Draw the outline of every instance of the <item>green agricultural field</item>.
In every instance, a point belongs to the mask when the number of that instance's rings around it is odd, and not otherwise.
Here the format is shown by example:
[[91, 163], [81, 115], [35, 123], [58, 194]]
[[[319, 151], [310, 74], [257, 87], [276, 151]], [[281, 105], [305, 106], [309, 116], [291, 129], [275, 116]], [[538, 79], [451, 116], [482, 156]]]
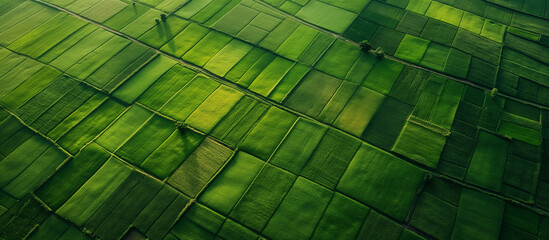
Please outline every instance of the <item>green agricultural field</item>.
[[0, 240], [334, 240], [549, 240], [549, 0], [0, 0]]

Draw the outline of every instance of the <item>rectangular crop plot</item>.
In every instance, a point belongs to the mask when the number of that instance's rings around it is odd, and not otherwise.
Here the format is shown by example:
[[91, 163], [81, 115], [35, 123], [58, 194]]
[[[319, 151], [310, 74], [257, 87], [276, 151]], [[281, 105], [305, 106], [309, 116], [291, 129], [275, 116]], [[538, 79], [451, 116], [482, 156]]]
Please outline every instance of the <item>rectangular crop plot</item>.
[[218, 88], [187, 118], [185, 122], [191, 126], [203, 132], [208, 133], [218, 124], [221, 120], [237, 103], [244, 95], [244, 94], [232, 88], [223, 85]]
[[324, 240], [337, 239], [353, 239], [359, 231], [370, 209], [366, 206], [339, 193], [335, 193], [331, 201], [323, 215], [316, 229], [312, 239]]
[[[29, 240], [50, 239], [59, 239], [65, 232], [69, 231], [70, 225], [64, 222], [54, 215], [49, 216], [35, 232], [33, 232]], [[85, 235], [79, 232], [82, 236], [80, 238], [84, 237]]]
[[481, 17], [474, 14], [468, 12], [464, 12], [464, 14], [460, 23], [459, 27], [470, 31], [477, 34], [480, 34], [482, 30], [484, 23], [485, 19]]
[[415, 105], [421, 95], [422, 91], [425, 87], [429, 81], [429, 72], [410, 67], [404, 67], [404, 69], [397, 79], [388, 96], [393, 97], [399, 100], [411, 105]]
[[311, 71], [288, 97], [284, 104], [289, 107], [311, 116], [317, 116], [322, 110], [335, 93], [342, 81], [339, 79], [318, 71]]
[[[418, 200], [418, 202], [415, 208], [410, 221], [412, 225], [439, 239], [449, 239], [452, 232], [453, 226], [457, 212], [457, 207], [433, 194], [429, 192], [425, 191]], [[457, 195], [459, 201], [460, 192], [456, 191], [454, 195]], [[441, 181], [440, 179], [435, 181]]]
[[[448, 59], [449, 51], [454, 49], [441, 44], [436, 43], [432, 42], [427, 49], [420, 64], [423, 66], [430, 68], [437, 71], [443, 71], [447, 60]], [[463, 68], [463, 66], [455, 66], [459, 68]]]
[[[21, 198], [27, 194], [32, 192], [45, 182], [67, 158], [66, 154], [51, 144], [50, 147], [31, 163], [27, 168], [22, 171], [6, 185], [3, 186], [3, 190], [8, 193], [17, 198]], [[8, 155], [2, 162], [0, 166], [9, 166], [13, 164], [16, 165], [11, 161], [15, 160]], [[20, 164], [25, 164], [25, 162], [21, 160]]]
[[402, 63], [387, 59], [382, 60], [378, 61], [372, 70], [368, 75], [362, 84], [362, 85], [371, 89], [379, 92], [383, 94], [388, 94], [392, 87], [394, 83], [400, 74], [404, 67]]
[[260, 46], [273, 51], [280, 47], [287, 38], [299, 27], [299, 23], [291, 19], [286, 18], [258, 44]]
[[295, 63], [292, 67], [277, 84], [274, 88], [269, 94], [268, 97], [272, 100], [278, 102], [282, 102], [288, 95], [292, 91], [305, 75], [309, 72], [310, 68], [307, 66], [299, 63]]
[[115, 158], [111, 158], [66, 202], [55, 212], [59, 215], [70, 220], [77, 225], [80, 226], [86, 222], [95, 212], [109, 197], [131, 173], [131, 169], [127, 166]]
[[358, 88], [359, 86], [353, 82], [344, 81], [340, 86], [326, 105], [320, 113], [316, 119], [325, 123], [332, 124], [337, 118]]
[[161, 47], [169, 41], [176, 35], [189, 25], [188, 21], [175, 17], [170, 17], [165, 20], [159, 23], [141, 36], [140, 36], [138, 40], [143, 42], [157, 49]]
[[484, 25], [480, 34], [480, 35], [492, 40], [502, 43], [503, 41], [504, 35], [506, 31], [506, 26], [496, 22], [486, 19], [485, 20]]
[[[46, 128], [41, 129], [47, 136], [56, 141], [62, 136], [69, 131], [76, 125], [86, 117], [106, 100], [107, 100], [107, 96], [101, 93], [96, 93], [75, 109], [67, 116], [63, 115], [64, 119], [56, 119], [55, 126], [51, 125], [52, 129]], [[89, 90], [93, 92], [90, 88]]]
[[455, 38], [458, 28], [450, 24], [434, 19], [429, 19], [426, 24], [420, 36], [422, 38], [438, 43], [450, 46]]
[[271, 107], [268, 111], [249, 133], [239, 147], [244, 151], [248, 152], [264, 160], [268, 160], [271, 155], [293, 125], [297, 118], [296, 116], [292, 114], [275, 107]]
[[39, 71], [45, 66], [38, 63], [32, 59], [27, 58], [12, 68], [8, 69], [9, 67], [2, 69], [2, 78], [6, 80], [2, 81], [3, 88], [0, 92], [0, 97], [4, 97], [13, 90], [25, 81], [25, 80]]
[[420, 62], [428, 47], [430, 42], [426, 40], [416, 37], [407, 34], [403, 39], [400, 44], [394, 55], [394, 56], [399, 58], [416, 64]]
[[327, 130], [327, 128], [323, 126], [302, 118], [299, 118], [297, 122], [285, 138], [272, 157], [269, 162], [273, 164], [289, 171], [295, 174], [299, 174], [316, 148]]
[[[7, 46], [20, 38], [30, 32], [41, 24], [47, 21], [52, 18], [58, 14], [61, 16], [66, 16], [66, 14], [60, 14], [56, 11], [52, 9], [48, 8], [44, 9], [40, 9], [41, 7], [37, 5], [31, 6], [26, 5], [28, 4], [21, 4], [20, 7], [25, 8], [31, 9], [30, 12], [34, 12], [32, 11], [37, 10], [39, 11], [35, 12], [30, 16], [14, 24], [13, 22], [2, 19], [5, 23], [9, 24], [11, 23], [13, 25], [6, 25], [9, 26], [14, 26], [7, 29], [5, 24], [0, 31], [4, 37], [0, 42], [2, 45]], [[10, 15], [6, 15], [6, 18], [10, 17]]]
[[66, 95], [71, 91], [78, 92], [79, 87], [81, 90], [82, 85], [66, 76], [60, 76], [49, 85], [45, 89], [18, 108], [15, 112], [23, 121], [30, 124], [37, 120], [40, 116], [59, 101]]
[[308, 238], [313, 234], [314, 230], [330, 200], [333, 193], [329, 190], [304, 178], [298, 178], [262, 232], [267, 236], [277, 239], [303, 239]]
[[346, 105], [340, 113], [333, 124], [337, 127], [342, 129], [356, 136], [361, 136], [363, 132], [375, 114], [382, 103], [385, 97], [384, 95], [364, 87], [358, 87], [357, 89]]
[[482, 37], [462, 29], [458, 29], [456, 36], [452, 44], [452, 47], [474, 56], [482, 59], [490, 63], [494, 64], [498, 64], [500, 57], [502, 48], [502, 44]]
[[465, 240], [466, 239], [496, 239], [498, 238], [503, 217], [504, 208], [505, 204], [504, 201], [470, 189], [464, 189], [460, 199], [459, 206], [451, 239]]
[[43, 62], [48, 63], [56, 58], [81, 40], [83, 39], [91, 33], [100, 28], [92, 24], [88, 24], [76, 31], [43, 54], [38, 59]]
[[211, 232], [218, 232], [226, 218], [209, 208], [201, 204], [192, 204], [185, 213], [183, 217], [179, 220], [171, 231], [169, 235], [162, 239], [176, 240], [179, 239], [184, 239], [188, 237], [202, 239], [213, 239], [215, 235]]
[[456, 49], [452, 48], [450, 48], [444, 69], [444, 72], [460, 78], [466, 78], [471, 60], [471, 56], [470, 55]]
[[197, 195], [207, 184], [213, 178], [215, 174], [224, 164], [228, 160], [232, 153], [232, 150], [216, 142], [209, 138], [205, 139], [175, 172], [168, 180], [169, 183], [189, 196], [193, 197]]
[[175, 65], [165, 73], [152, 85], [139, 97], [138, 101], [151, 108], [157, 110], [161, 109], [164, 104], [181, 89], [193, 78], [195, 77], [197, 73], [181, 65]]
[[158, 115], [154, 115], [145, 123], [119, 148], [115, 152], [117, 155], [130, 162], [137, 165], [141, 165], [149, 155], [150, 155], [172, 134], [175, 129], [174, 123]]
[[[26, 19], [31, 16], [41, 10], [42, 10], [42, 6], [33, 2], [19, 1], [11, 1], [9, 2], [3, 2], [1, 6], [2, 8], [0, 20], [3, 22], [0, 25], [0, 32], [4, 31], [4, 30], [8, 29], [16, 24], [21, 20], [16, 18]], [[53, 10], [51, 15], [55, 14]]]
[[11, 49], [34, 58], [37, 58], [68, 36], [86, 24], [86, 22], [80, 19], [68, 14], [60, 12], [42, 25], [20, 38], [9, 46]]
[[498, 133], [502, 135], [511, 137], [525, 142], [536, 146], [540, 146], [541, 142], [541, 138], [539, 128], [539, 123], [534, 121], [530, 121], [526, 119], [510, 114], [504, 114], [505, 118], [501, 121], [499, 126]]
[[[320, 1], [337, 7], [346, 10], [356, 13], [360, 12], [365, 5], [370, 2], [367, 0], [345, 1], [333, 0], [332, 0], [320, 0]], [[300, 2], [301, 1], [294, 1], [296, 2]], [[301, 2], [306, 2], [307, 1], [303, 1]]]
[[272, 92], [276, 86], [282, 79], [287, 72], [291, 69], [294, 63], [283, 58], [277, 57], [267, 66], [265, 68], [250, 85], [248, 89], [264, 96], [268, 96]]
[[393, 29], [398, 25], [405, 12], [404, 10], [394, 6], [379, 2], [373, 1], [368, 6], [360, 15], [366, 19], [380, 24]]
[[310, 0], [308, 3], [303, 6], [300, 11], [296, 13], [296, 16], [300, 18], [319, 26], [332, 31], [339, 33], [343, 32], [356, 16], [356, 14], [337, 7], [314, 0]]
[[213, 26], [213, 28], [221, 31], [233, 36], [237, 34], [257, 16], [260, 12], [254, 9], [249, 7], [242, 4], [239, 4], [231, 9], [231, 10], [217, 21]]
[[356, 46], [341, 40], [337, 40], [326, 52], [322, 57], [317, 63], [315, 67], [319, 70], [332, 75], [341, 79], [344, 79], [358, 57], [362, 54], [360, 49]]
[[158, 56], [138, 72], [134, 75], [119, 88], [113, 93], [113, 96], [118, 98], [122, 100], [127, 103], [132, 103], [155, 82], [159, 78], [173, 66], [177, 63], [175, 61], [167, 57], [162, 56]]
[[335, 40], [333, 36], [320, 32], [315, 39], [309, 46], [301, 55], [299, 58], [300, 62], [301, 62], [308, 65], [313, 65], [321, 56], [325, 51], [334, 41]]
[[463, 11], [459, 9], [437, 2], [431, 2], [431, 3], [425, 14], [426, 16], [446, 22], [451, 24], [455, 26], [459, 26], [460, 23], [463, 15]]
[[224, 76], [241, 60], [252, 50], [253, 46], [237, 39], [233, 39], [226, 45], [213, 57], [205, 64], [204, 68], [219, 76]]
[[302, 171], [301, 175], [310, 179], [331, 189], [333, 189], [339, 181], [360, 145], [359, 141], [346, 134], [330, 128], [325, 134]]
[[418, 188], [423, 181], [425, 174], [422, 170], [402, 160], [383, 151], [366, 144], [362, 144], [341, 179], [336, 188], [339, 191], [357, 199], [399, 220], [404, 220], [408, 214], [409, 209], [416, 196], [416, 192]]
[[230, 146], [236, 146], [240, 141], [248, 132], [263, 115], [264, 112], [268, 110], [268, 105], [259, 102], [249, 97], [244, 96], [219, 123], [212, 132], [211, 135], [221, 140]]
[[96, 142], [110, 151], [113, 152], [125, 142], [127, 138], [133, 135], [136, 131], [140, 129], [143, 124], [152, 116], [152, 112], [149, 111], [139, 106], [135, 105], [131, 107], [97, 138]]
[[194, 23], [190, 23], [187, 27], [169, 41], [162, 47], [159, 49], [170, 54], [177, 57], [181, 57], [183, 55], [188, 51], [210, 32], [210, 29]]
[[211, 31], [192, 48], [186, 53], [182, 57], [182, 59], [198, 66], [203, 66], [222, 49], [225, 45], [231, 41], [231, 37], [222, 33], [215, 31]]
[[149, 10], [149, 9], [150, 8], [140, 4], [128, 4], [125, 8], [120, 11], [113, 16], [108, 19], [104, 22], [102, 24], [116, 30], [120, 30], [121, 29], [130, 23]]
[[[379, 239], [388, 239], [395, 240], [400, 239], [399, 236], [402, 235], [403, 227], [399, 224], [380, 213], [376, 211], [371, 210], [363, 224], [360, 231], [357, 236], [357, 239], [366, 239], [370, 240]], [[406, 239], [405, 237], [400, 240]]]
[[408, 118], [412, 112], [413, 107], [407, 104], [390, 97], [387, 97], [372, 120], [367, 127], [363, 135], [363, 138], [386, 150], [390, 150], [392, 148]]
[[[83, 149], [72, 159], [65, 165], [52, 177], [39, 188], [35, 193], [35, 194], [51, 208], [56, 210], [74, 194], [110, 157], [110, 154], [102, 149], [96, 143], [91, 143]], [[67, 179], [71, 179], [71, 181], [67, 181]]]
[[428, 19], [428, 17], [409, 11], [406, 11], [396, 29], [397, 30], [415, 36], [419, 36], [425, 25]]
[[479, 138], [465, 180], [470, 183], [498, 192], [500, 191], [507, 157], [507, 151], [509, 142], [499, 137], [483, 131], [479, 132]]
[[8, 109], [16, 109], [23, 104], [32, 97], [40, 92], [59, 76], [62, 73], [50, 67], [44, 67], [36, 73], [28, 78], [22, 83], [10, 92], [5, 97], [1, 98], [2, 104], [3, 102]]
[[89, 229], [102, 238], [109, 239], [119, 238], [125, 233], [129, 226], [133, 221], [163, 187], [161, 182], [134, 171], [126, 180], [96, 212], [85, 224], [86, 228]]
[[173, 96], [159, 111], [163, 113], [178, 120], [183, 121], [197, 108], [203, 103], [202, 102], [208, 98], [220, 85], [220, 84], [202, 75], [199, 75], [194, 78]]
[[0, 161], [0, 169], [3, 173], [0, 178], [0, 186], [2, 190], [18, 198], [22, 198], [24, 195], [33, 191], [41, 185], [50, 176], [54, 173], [56, 169], [67, 157], [62, 151], [37, 134], [25, 141], [12, 152]]
[[235, 239], [250, 240], [254, 240], [258, 238], [259, 237], [256, 233], [234, 221], [227, 219], [223, 225], [218, 233], [218, 236], [224, 239]]
[[460, 101], [465, 88], [464, 85], [453, 81], [447, 81], [445, 86], [440, 96], [435, 110], [431, 118], [431, 122], [446, 129], [450, 129], [455, 117], [457, 110]]
[[168, 178], [196, 148], [203, 140], [204, 136], [188, 129], [182, 131], [177, 129], [141, 164], [141, 167], [149, 172], [162, 179]]
[[154, 19], [159, 17], [161, 13], [160, 11], [154, 9], [150, 9], [145, 12], [119, 30], [119, 31], [132, 37], [137, 39], [138, 38], [150, 29], [154, 27], [156, 23], [155, 23]]
[[62, 146], [68, 151], [74, 154], [83, 146], [104, 130], [110, 123], [114, 121], [117, 116], [123, 112], [124, 108], [122, 105], [112, 100], [108, 100], [102, 104], [84, 119], [81, 121], [62, 137], [58, 142]]
[[101, 23], [105, 21], [118, 13], [128, 6], [128, 4], [122, 1], [118, 0], [103, 0], [93, 6], [82, 13], [82, 15], [95, 21]]
[[255, 177], [259, 172], [264, 164], [264, 162], [253, 156], [244, 152], [238, 152], [211, 184], [203, 193], [199, 198], [199, 202], [203, 203], [208, 206], [224, 214], [228, 214], [230, 211], [237, 203], [240, 198], [244, 193]]
[[418, 162], [432, 168], [436, 168], [443, 149], [446, 142], [446, 138], [445, 134], [449, 134], [449, 131], [423, 121], [410, 118], [404, 128], [393, 149], [394, 152], [401, 154]]
[[114, 36], [112, 33], [105, 30], [101, 28], [97, 28], [92, 32], [72, 46], [65, 51], [50, 62], [50, 66], [51, 65], [64, 71], [68, 69], [81, 59], [110, 39]]
[[319, 31], [305, 25], [300, 25], [282, 44], [277, 50], [276, 48], [276, 53], [282, 56], [284, 56], [294, 60], [297, 60], [302, 53], [311, 45], [315, 38], [319, 33]]
[[245, 225], [259, 232], [264, 228], [275, 211], [284, 198], [294, 182], [295, 182], [296, 176], [286, 171], [268, 164], [267, 163], [250, 186], [242, 198], [232, 211], [230, 216]]
[[157, 54], [154, 51], [147, 48], [136, 43], [131, 43], [107, 61], [87, 78], [86, 81], [98, 87], [110, 92], [126, 81], [127, 78], [131, 77], [134, 72], [137, 71], [145, 65]]

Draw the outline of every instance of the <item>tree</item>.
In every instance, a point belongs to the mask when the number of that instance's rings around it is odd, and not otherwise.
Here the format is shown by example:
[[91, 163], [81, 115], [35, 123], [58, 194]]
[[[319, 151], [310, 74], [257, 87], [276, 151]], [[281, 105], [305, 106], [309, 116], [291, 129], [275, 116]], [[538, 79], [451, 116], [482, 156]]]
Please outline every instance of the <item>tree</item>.
[[498, 91], [498, 89], [497, 88], [493, 88], [490, 93], [490, 95], [493, 99], [496, 95], [497, 97]]
[[382, 58], [385, 56], [384, 52], [381, 47], [378, 47], [375, 51], [374, 53], [376, 57], [381, 59]]
[[160, 16], [162, 21], [166, 22], [165, 21], [167, 20], [167, 16], [165, 14], [161, 14]]
[[156, 24], [159, 24], [160, 22], [160, 20], [156, 18], [155, 20]]
[[364, 40], [360, 42], [359, 45], [362, 51], [367, 52], [372, 49], [372, 47], [368, 40]]
[[187, 127], [187, 126], [184, 122], [180, 121], [177, 121], [175, 124], [176, 128], [181, 132], [183, 132]]

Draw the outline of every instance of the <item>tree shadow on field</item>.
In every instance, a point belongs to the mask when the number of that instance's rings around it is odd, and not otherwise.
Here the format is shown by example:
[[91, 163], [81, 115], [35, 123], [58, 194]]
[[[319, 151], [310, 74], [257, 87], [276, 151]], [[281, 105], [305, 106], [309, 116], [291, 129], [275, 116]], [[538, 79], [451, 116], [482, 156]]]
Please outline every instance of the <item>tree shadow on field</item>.
[[159, 23], [160, 26], [157, 29], [159, 35], [164, 42], [168, 42], [168, 46], [171, 51], [175, 51], [176, 46], [174, 41], [170, 41], [174, 36], [173, 32], [172, 31], [169, 27], [166, 21], [168, 20], [164, 20]]

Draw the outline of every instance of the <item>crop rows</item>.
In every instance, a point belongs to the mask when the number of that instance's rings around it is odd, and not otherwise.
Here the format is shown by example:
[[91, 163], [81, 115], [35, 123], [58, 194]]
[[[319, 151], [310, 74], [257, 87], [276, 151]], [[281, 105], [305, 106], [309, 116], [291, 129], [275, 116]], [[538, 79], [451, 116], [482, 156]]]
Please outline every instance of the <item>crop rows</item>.
[[[42, 1], [19, 0], [0, 3], [0, 205], [0, 239], [385, 239], [545, 239], [549, 237], [549, 174], [547, 165], [549, 142], [549, 114], [546, 95], [544, 13], [532, 12], [533, 7], [476, 1], [487, 9], [481, 13], [453, 2], [419, 1], [286, 1], [234, 0], [186, 1], [54, 0]], [[406, 62], [376, 57], [345, 38], [357, 41], [369, 39], [371, 44]], [[497, 18], [498, 11], [507, 12], [509, 23]]]

